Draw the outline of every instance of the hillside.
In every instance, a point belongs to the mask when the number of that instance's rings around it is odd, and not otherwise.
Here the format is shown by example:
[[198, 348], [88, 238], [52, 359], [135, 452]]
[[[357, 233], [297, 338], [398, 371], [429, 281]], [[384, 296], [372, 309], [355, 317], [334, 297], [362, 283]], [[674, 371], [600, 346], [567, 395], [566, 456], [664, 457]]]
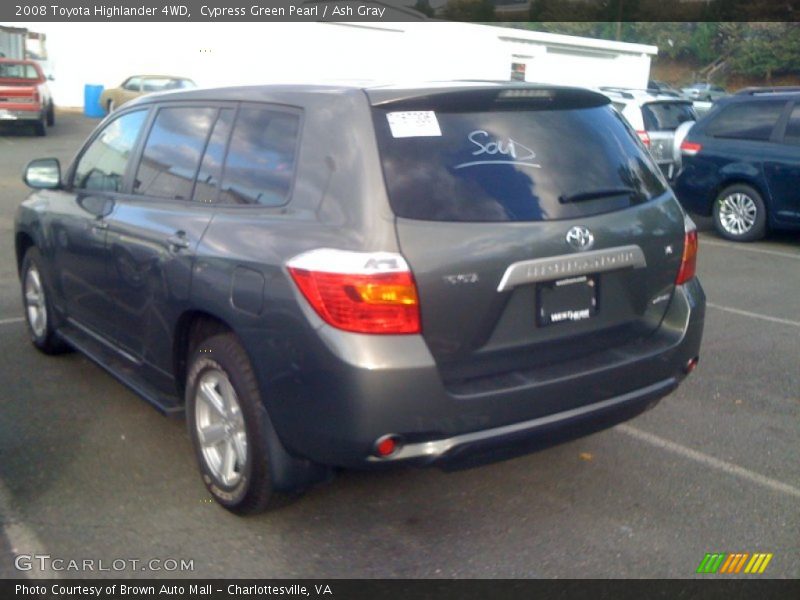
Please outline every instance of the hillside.
[[[672, 59], [659, 56], [652, 61], [651, 68], [651, 79], [667, 82], [678, 88], [683, 87], [692, 82], [698, 80], [697, 74], [703, 65], [699, 65], [690, 61], [678, 59]], [[731, 92], [744, 87], [773, 85], [778, 86], [785, 85], [800, 86], [800, 74], [774, 75], [769, 83], [766, 76], [735, 74], [714, 78], [714, 83], [718, 83]]]

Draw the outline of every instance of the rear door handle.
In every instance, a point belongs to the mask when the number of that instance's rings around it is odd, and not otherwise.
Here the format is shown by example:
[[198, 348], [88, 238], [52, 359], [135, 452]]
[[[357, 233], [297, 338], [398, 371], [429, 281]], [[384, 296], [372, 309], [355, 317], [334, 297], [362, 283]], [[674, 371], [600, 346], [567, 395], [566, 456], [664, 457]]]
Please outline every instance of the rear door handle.
[[170, 248], [174, 250], [187, 249], [190, 245], [190, 241], [186, 237], [184, 232], [180, 231], [171, 236], [167, 238], [167, 242]]

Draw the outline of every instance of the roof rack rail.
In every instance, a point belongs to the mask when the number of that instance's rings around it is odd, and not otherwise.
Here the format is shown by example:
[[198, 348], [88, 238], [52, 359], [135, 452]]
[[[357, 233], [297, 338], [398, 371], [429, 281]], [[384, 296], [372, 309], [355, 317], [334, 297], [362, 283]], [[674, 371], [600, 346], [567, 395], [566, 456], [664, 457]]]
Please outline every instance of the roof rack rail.
[[800, 86], [775, 86], [773, 87], [747, 87], [737, 91], [734, 95], [746, 95], [769, 94], [796, 92], [800, 92]]
[[458, 78], [460, 79], [447, 80], [443, 80], [447, 82], [466, 83], [485, 83], [508, 84], [522, 85], [531, 83], [535, 84], [538, 82], [531, 82], [518, 80], [502, 79], [474, 78]]
[[630, 99], [634, 99], [634, 95], [631, 92], [630, 88], [617, 87], [609, 86], [601, 86], [599, 89], [603, 91], [606, 91], [618, 93], [625, 98]]
[[648, 94], [650, 96], [666, 96], [680, 99], [681, 97], [678, 93], [658, 90], [654, 88], [631, 88], [615, 86], [602, 86], [598, 88], [599, 90], [618, 93], [625, 98], [630, 99], [635, 98], [634, 93]]

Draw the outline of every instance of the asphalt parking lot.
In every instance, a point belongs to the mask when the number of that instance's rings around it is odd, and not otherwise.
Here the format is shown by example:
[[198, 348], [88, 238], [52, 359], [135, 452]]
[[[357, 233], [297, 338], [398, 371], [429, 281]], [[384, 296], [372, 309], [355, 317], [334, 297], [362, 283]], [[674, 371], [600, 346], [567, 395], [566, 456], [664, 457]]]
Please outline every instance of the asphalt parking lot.
[[677, 391], [644, 416], [605, 432], [529, 456], [466, 471], [404, 470], [382, 473], [347, 472], [276, 512], [245, 519], [234, 517], [211, 502], [198, 474], [183, 421], [162, 416], [78, 353], [49, 358], [36, 352], [26, 338], [14, 259], [13, 216], [27, 192], [19, 177], [25, 163], [34, 157], [56, 156], [65, 166], [96, 123], [75, 114], [61, 114], [47, 138], [0, 128], [0, 516], [4, 532], [0, 544], [0, 577], [47, 576], [49, 571], [16, 572], [14, 555], [39, 553], [69, 560], [160, 559], [193, 560], [194, 571], [61, 572], [62, 576], [322, 577], [559, 577], [692, 577], [706, 552], [766, 552], [774, 555], [763, 577], [799, 578], [800, 574], [800, 235], [778, 233], [750, 246], [731, 244], [706, 231], [701, 234], [698, 272], [709, 300], [700, 367]]

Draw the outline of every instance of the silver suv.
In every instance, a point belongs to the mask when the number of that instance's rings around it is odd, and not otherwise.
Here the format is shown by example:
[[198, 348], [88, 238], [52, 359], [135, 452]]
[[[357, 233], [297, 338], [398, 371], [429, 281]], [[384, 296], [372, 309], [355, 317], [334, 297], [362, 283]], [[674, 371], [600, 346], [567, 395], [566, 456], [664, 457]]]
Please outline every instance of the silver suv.
[[[661, 170], [668, 179], [672, 180], [678, 170], [675, 149], [676, 132], [683, 123], [697, 121], [697, 116], [691, 101], [649, 91], [617, 88], [601, 88], [601, 92], [609, 98], [614, 106], [626, 119], [636, 131], [639, 137], [648, 149]], [[686, 126], [682, 130], [685, 136]]]

